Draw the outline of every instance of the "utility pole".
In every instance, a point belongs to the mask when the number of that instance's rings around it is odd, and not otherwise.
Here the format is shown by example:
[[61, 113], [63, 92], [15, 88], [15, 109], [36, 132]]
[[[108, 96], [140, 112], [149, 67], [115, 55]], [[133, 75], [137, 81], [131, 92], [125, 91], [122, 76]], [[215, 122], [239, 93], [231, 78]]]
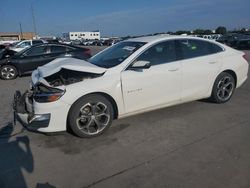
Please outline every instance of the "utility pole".
[[35, 37], [37, 40], [37, 34], [36, 25], [34, 12], [33, 5], [33, 3], [31, 3], [31, 8], [33, 23], [33, 25]]
[[22, 26], [20, 22], [19, 27], [20, 25], [20, 29], [21, 41], [23, 38]]

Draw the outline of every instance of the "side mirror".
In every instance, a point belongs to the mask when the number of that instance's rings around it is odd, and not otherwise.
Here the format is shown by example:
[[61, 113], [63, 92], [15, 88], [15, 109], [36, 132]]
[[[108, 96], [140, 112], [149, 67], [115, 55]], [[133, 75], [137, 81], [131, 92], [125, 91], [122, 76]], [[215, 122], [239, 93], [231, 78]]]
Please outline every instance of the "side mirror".
[[151, 65], [149, 61], [147, 61], [139, 60], [141, 61], [137, 61], [132, 64], [131, 68], [134, 69], [147, 69], [151, 67]]

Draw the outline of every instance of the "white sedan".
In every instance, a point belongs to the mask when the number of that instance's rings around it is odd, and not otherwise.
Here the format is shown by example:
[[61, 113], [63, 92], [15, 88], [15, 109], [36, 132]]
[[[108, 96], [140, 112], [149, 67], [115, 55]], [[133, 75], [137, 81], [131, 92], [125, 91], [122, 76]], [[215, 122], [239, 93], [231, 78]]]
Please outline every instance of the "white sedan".
[[29, 129], [36, 130], [42, 132], [51, 132], [64, 131], [70, 129], [79, 137], [90, 137], [98, 135], [104, 132], [111, 124], [113, 119], [117, 119], [144, 112], [199, 99], [207, 98], [216, 103], [223, 103], [229, 101], [233, 94], [235, 89], [242, 85], [247, 78], [248, 72], [248, 64], [243, 53], [222, 44], [216, 42], [198, 38], [181, 36], [151, 36], [149, 37], [135, 38], [124, 41], [104, 50], [93, 57], [88, 62], [81, 60], [70, 58], [59, 58], [44, 66], [39, 68], [32, 73], [32, 83], [31, 90], [22, 95], [18, 92], [16, 92], [13, 106], [19, 120]]

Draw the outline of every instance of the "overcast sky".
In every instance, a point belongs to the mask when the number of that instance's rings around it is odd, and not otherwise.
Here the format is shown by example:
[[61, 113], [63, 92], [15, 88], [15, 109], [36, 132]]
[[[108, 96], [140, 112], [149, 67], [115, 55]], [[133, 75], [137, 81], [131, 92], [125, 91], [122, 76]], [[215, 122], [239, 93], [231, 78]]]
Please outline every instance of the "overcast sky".
[[65, 32], [72, 31], [83, 31], [100, 30], [102, 35], [111, 36], [139, 35], [160, 32], [183, 30], [190, 30], [198, 28], [208, 29], [214, 29], [218, 26], [222, 25], [230, 29], [245, 27], [250, 28], [250, 0], [148, 0], [85, 0], [1, 0], [0, 13], [0, 32], [6, 32], [19, 31], [19, 23], [22, 24], [23, 31], [33, 31], [31, 4], [33, 4], [37, 30], [40, 35], [60, 35]]

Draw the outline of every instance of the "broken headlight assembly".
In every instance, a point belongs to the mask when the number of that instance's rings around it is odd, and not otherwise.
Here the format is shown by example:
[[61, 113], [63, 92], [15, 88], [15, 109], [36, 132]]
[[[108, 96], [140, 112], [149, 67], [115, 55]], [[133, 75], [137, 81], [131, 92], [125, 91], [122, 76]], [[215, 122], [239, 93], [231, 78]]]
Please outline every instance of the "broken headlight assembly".
[[56, 101], [64, 95], [65, 91], [66, 90], [61, 90], [61, 89], [49, 87], [41, 83], [40, 83], [35, 86], [34, 85], [33, 92], [33, 98], [36, 102], [43, 103], [52, 102]]

